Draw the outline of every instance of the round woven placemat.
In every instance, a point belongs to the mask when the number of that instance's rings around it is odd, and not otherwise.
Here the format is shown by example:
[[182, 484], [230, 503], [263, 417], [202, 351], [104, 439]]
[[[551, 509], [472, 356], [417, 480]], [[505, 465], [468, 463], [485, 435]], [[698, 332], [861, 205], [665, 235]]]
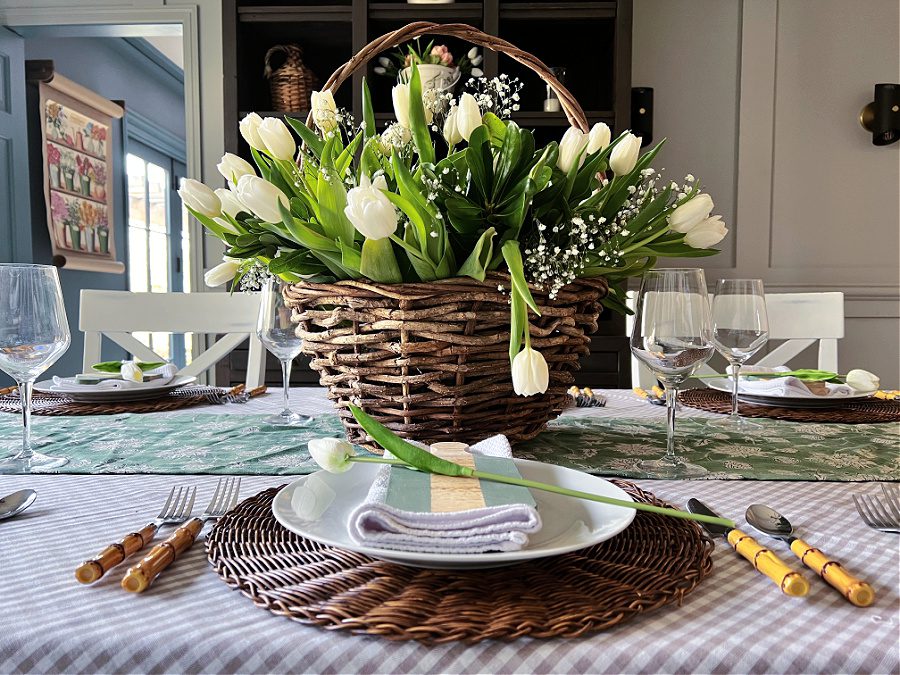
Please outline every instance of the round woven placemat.
[[[202, 404], [236, 402], [255, 393], [245, 394], [243, 384], [229, 390], [205, 386], [187, 387], [170, 392], [160, 398], [142, 401], [115, 403], [92, 403], [78, 402], [61, 395], [46, 394], [35, 392], [32, 398], [32, 411], [33, 415], [58, 416], [108, 415], [127, 413], [146, 413], [171, 411]], [[19, 414], [21, 410], [20, 398], [17, 393], [0, 394], [0, 411]]]
[[[858, 401], [848, 401], [831, 408], [801, 409], [753, 405], [739, 401], [739, 412], [742, 417], [768, 418], [799, 422], [860, 424], [900, 421], [900, 403], [890, 400], [867, 399]], [[709, 389], [692, 389], [679, 393], [679, 400], [686, 406], [716, 413], [731, 414], [731, 396], [725, 392]]]
[[[323, 545], [288, 531], [275, 520], [270, 507], [280, 488], [272, 488], [242, 502], [216, 524], [206, 543], [209, 560], [225, 583], [249, 597], [257, 606], [305, 624], [384, 637], [393, 640], [414, 640], [431, 644], [455, 641], [473, 643], [488, 639], [576, 637], [607, 629], [644, 613], [681, 600], [711, 573], [712, 543], [695, 523], [639, 511], [630, 527], [610, 540], [580, 551], [508, 567], [462, 571], [420, 569], [377, 560], [358, 553]], [[667, 504], [629, 482], [614, 481], [638, 501], [661, 505]]]

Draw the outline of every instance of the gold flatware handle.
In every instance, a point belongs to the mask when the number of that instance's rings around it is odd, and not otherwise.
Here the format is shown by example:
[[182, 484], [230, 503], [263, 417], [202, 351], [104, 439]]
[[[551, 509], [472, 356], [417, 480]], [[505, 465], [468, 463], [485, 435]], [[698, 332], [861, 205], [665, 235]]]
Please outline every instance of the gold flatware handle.
[[762, 546], [751, 537], [739, 530], [733, 529], [728, 534], [728, 541], [736, 552], [752, 563], [757, 570], [775, 582], [786, 595], [799, 597], [807, 595], [809, 589], [809, 585], [806, 579], [799, 573], [793, 570], [772, 552]]
[[801, 539], [795, 539], [791, 544], [791, 549], [803, 563], [818, 574], [828, 583], [836, 589], [853, 604], [860, 607], [866, 607], [872, 604], [875, 599], [874, 589], [866, 582], [858, 579], [852, 575], [839, 563], [831, 559], [820, 550], [810, 546]]
[[140, 593], [147, 589], [155, 579], [185, 551], [191, 547], [202, 528], [203, 521], [198, 518], [193, 518], [177, 529], [164, 541], [156, 545], [139, 563], [128, 570], [121, 583], [122, 587], [128, 592]]
[[76, 569], [75, 574], [76, 580], [83, 584], [94, 583], [105, 575], [110, 569], [119, 564], [129, 556], [145, 547], [154, 537], [158, 530], [158, 526], [154, 523], [149, 523], [140, 530], [125, 536], [121, 541], [111, 544], [93, 558], [80, 564]]

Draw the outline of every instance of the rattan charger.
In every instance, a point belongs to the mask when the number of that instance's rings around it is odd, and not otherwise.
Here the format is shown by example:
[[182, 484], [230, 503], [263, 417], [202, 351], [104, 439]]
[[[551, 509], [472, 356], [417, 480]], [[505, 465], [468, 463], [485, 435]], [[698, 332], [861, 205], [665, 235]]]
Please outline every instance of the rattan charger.
[[[380, 453], [353, 419], [347, 404], [354, 403], [399, 435], [428, 443], [449, 440], [471, 443], [501, 432], [514, 443], [536, 437], [568, 402], [566, 390], [572, 385], [581, 356], [589, 353], [589, 334], [597, 330], [597, 319], [608, 288], [605, 279], [580, 279], [566, 287], [551, 301], [540, 288], [530, 287], [543, 316], [529, 315], [532, 344], [549, 361], [550, 387], [544, 395], [517, 397], [512, 388], [508, 350], [510, 312], [508, 289], [508, 276], [492, 273], [483, 283], [471, 278], [446, 279], [430, 283], [381, 284], [365, 280], [292, 284], [284, 292], [304, 342], [302, 347], [338, 409], [350, 440]], [[435, 34], [454, 36], [507, 55], [530, 68], [556, 91], [569, 122], [585, 131], [589, 128], [582, 108], [542, 61], [506, 41], [465, 24], [439, 24], [417, 21], [373, 40], [333, 73], [323, 87], [333, 91], [377, 54], [422, 35]]]
[[[430, 570], [398, 565], [311, 541], [288, 531], [272, 516], [271, 503], [280, 488], [271, 488], [244, 501], [216, 524], [207, 540], [208, 559], [222, 579], [260, 607], [304, 624], [398, 640], [414, 640], [428, 644], [460, 641], [472, 644], [487, 639], [512, 640], [518, 638], [574, 638], [602, 631], [669, 604], [678, 603], [712, 572], [712, 543], [693, 522], [639, 511], [630, 527], [610, 540], [580, 551], [509, 567], [463, 571]], [[664, 506], [668, 505], [632, 484], [613, 480], [637, 500]]]

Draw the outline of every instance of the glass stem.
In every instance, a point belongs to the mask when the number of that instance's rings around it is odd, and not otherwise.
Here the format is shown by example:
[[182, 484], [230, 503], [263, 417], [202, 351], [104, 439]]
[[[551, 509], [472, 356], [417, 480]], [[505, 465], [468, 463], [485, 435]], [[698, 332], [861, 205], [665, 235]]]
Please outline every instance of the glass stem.
[[732, 402], [731, 419], [736, 420], [739, 418], [738, 409], [739, 374], [742, 363], [738, 361], [731, 364], [732, 366], [732, 377], [733, 381], [732, 386]]
[[291, 413], [289, 403], [290, 376], [292, 365], [292, 359], [288, 359], [286, 360], [281, 360], [283, 380], [283, 410], [282, 415], [290, 415]]
[[32, 456], [31, 437], [31, 421], [32, 393], [33, 381], [24, 381], [19, 383], [19, 390], [22, 409], [23, 429], [23, 437], [22, 450], [16, 455], [15, 459], [28, 459]]
[[667, 410], [667, 437], [666, 460], [674, 463], [676, 462], [675, 451], [675, 426], [676, 414], [677, 386], [667, 384], [665, 391]]

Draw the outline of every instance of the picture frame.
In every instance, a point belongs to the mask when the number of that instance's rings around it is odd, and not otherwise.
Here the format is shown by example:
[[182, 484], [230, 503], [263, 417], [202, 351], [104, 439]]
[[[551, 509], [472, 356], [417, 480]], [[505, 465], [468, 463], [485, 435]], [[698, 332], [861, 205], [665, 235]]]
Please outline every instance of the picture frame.
[[51, 80], [39, 84], [44, 195], [54, 264], [63, 268], [111, 273], [124, 273], [125, 265], [116, 259], [114, 209], [115, 193], [113, 179], [115, 164], [123, 159], [113, 152], [112, 134], [113, 120], [121, 118], [125, 112], [122, 107], [79, 84], [56, 73]]

